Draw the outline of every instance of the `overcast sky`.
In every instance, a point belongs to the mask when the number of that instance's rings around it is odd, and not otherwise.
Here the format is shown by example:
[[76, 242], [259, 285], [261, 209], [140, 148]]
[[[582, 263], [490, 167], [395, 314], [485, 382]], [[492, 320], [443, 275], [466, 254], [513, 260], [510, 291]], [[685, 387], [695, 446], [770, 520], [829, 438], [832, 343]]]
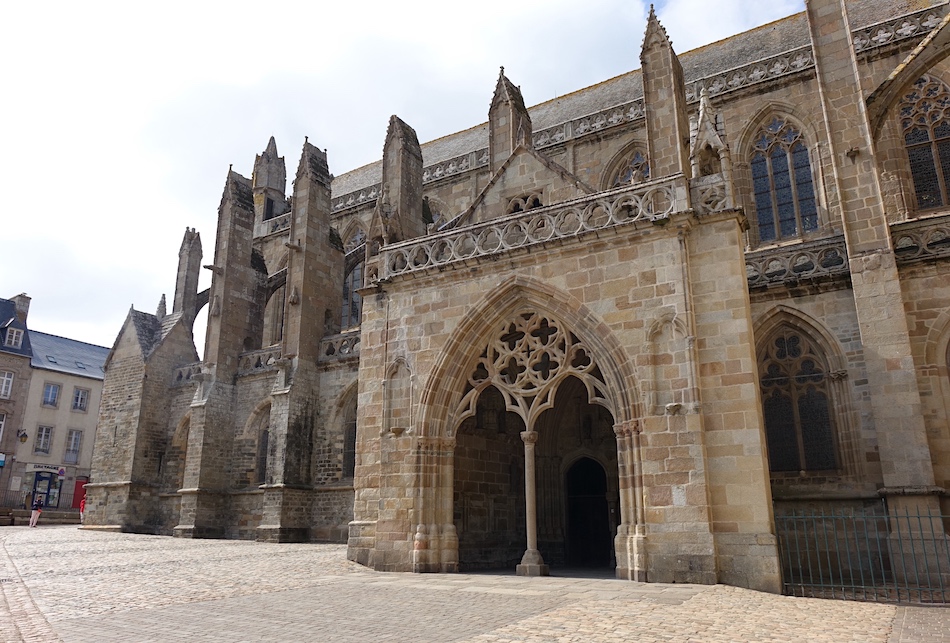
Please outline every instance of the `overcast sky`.
[[[641, 0], [545, 0], [285, 2], [90, 2], [5, 2], [0, 53], [6, 79], [0, 109], [0, 168], [6, 191], [2, 206], [0, 296], [7, 299], [23, 291], [33, 298], [28, 324], [32, 329], [110, 347], [130, 307], [154, 313], [161, 294], [173, 297], [178, 250], [186, 226], [197, 228], [202, 237], [205, 264], [212, 261], [217, 209], [229, 164], [250, 178], [254, 159], [273, 134], [292, 180], [304, 138], [327, 151], [331, 172], [339, 175], [380, 158], [389, 116], [395, 113], [415, 128], [422, 143], [484, 122], [500, 65], [531, 106], [637, 68], [649, 4]], [[665, 0], [654, 4], [678, 54], [804, 9], [804, 0]]]

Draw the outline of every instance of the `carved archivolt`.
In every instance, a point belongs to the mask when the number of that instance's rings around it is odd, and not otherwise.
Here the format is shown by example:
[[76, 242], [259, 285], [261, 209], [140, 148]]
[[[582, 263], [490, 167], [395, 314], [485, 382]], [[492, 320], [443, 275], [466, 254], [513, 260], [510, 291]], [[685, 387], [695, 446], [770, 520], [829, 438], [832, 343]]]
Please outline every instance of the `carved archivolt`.
[[467, 389], [457, 409], [458, 423], [474, 414], [479, 393], [489, 386], [494, 386], [504, 397], [506, 409], [519, 415], [529, 431], [541, 413], [553, 406], [557, 387], [566, 377], [573, 376], [579, 379], [587, 389], [589, 402], [601, 405], [613, 413], [606, 394], [606, 387], [603, 376], [588, 346], [563, 323], [549, 315], [527, 312], [499, 325], [468, 376]]

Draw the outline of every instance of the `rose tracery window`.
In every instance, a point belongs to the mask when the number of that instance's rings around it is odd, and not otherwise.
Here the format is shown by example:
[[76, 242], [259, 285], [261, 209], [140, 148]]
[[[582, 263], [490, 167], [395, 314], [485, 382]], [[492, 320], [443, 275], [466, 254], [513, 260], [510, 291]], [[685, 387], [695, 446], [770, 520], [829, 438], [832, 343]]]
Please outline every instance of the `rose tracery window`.
[[804, 142], [800, 131], [787, 121], [776, 117], [760, 131], [755, 141], [751, 165], [758, 237], [761, 242], [778, 241], [799, 236], [818, 229], [818, 219], [814, 187], [808, 150]]
[[899, 107], [902, 131], [919, 209], [936, 208], [950, 203], [950, 121], [947, 111], [950, 106], [950, 91], [944, 83], [925, 74], [914, 83], [913, 89], [903, 97]]
[[771, 472], [825, 471], [837, 469], [834, 429], [831, 412], [828, 374], [822, 357], [805, 335], [787, 326], [772, 338], [760, 359], [760, 376], [770, 468]]

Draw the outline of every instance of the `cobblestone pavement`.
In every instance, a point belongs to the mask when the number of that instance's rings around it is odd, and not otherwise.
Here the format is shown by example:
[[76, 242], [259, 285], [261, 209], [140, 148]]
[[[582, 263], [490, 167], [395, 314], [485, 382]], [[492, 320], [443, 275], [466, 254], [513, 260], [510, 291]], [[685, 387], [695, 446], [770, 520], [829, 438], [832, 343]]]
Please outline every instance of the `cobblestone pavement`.
[[536, 578], [481, 574], [426, 575], [377, 573], [347, 561], [341, 545], [289, 544], [279, 545], [240, 541], [216, 541], [83, 531], [72, 526], [35, 528], [0, 527], [0, 641], [86, 642], [187, 641], [479, 642], [533, 642], [580, 643], [632, 641], [882, 642], [889, 643], [950, 641], [950, 608], [909, 607], [775, 596], [732, 587], [644, 584], [607, 579], [554, 577]]

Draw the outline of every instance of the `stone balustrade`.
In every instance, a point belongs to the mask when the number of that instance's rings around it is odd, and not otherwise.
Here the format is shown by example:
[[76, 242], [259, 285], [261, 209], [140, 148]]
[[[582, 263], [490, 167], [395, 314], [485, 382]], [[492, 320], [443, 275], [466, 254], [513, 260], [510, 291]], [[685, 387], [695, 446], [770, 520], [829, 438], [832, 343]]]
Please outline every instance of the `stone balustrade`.
[[794, 284], [801, 281], [849, 274], [848, 255], [843, 235], [838, 235], [833, 237], [784, 247], [766, 249], [746, 254], [747, 281], [750, 288], [765, 286]]
[[950, 258], [950, 214], [937, 217], [908, 221], [893, 225], [891, 231], [896, 257], [899, 264], [903, 264], [929, 260]]
[[483, 257], [487, 257], [555, 240], [569, 239], [588, 232], [641, 222], [655, 223], [668, 218], [671, 214], [688, 210], [686, 180], [681, 176], [626, 187], [513, 215], [399, 244], [385, 247], [381, 253], [381, 279]]
[[259, 350], [242, 353], [239, 358], [238, 376], [240, 376], [269, 371], [277, 369], [277, 363], [281, 356], [281, 349], [279, 345], [276, 345]]
[[337, 361], [359, 356], [360, 336], [360, 331], [357, 329], [348, 331], [335, 335], [322, 338], [319, 355], [319, 361], [324, 362]]
[[200, 362], [189, 364], [176, 368], [172, 381], [172, 386], [185, 386], [196, 382], [194, 376], [200, 373], [202, 363]]

